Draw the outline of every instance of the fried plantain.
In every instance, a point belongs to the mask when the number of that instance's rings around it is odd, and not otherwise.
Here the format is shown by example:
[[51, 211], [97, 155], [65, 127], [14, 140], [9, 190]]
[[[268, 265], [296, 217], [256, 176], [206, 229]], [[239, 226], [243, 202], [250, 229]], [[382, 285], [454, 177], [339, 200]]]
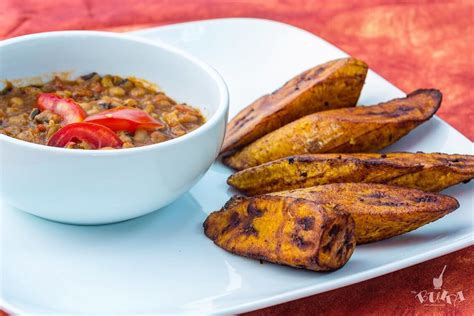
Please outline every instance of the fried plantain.
[[259, 98], [240, 112], [228, 123], [224, 142], [221, 152], [234, 150], [248, 144], [264, 135], [281, 127], [286, 124], [311, 113], [338, 108], [355, 106], [359, 97], [367, 73], [368, 67], [363, 61], [352, 58], [344, 58], [322, 64], [308, 70], [296, 76], [274, 92]]
[[264, 260], [275, 263], [317, 271], [327, 271], [339, 268], [347, 262], [352, 254], [355, 246], [354, 229], [354, 223], [349, 214], [334, 210], [331, 206], [321, 205], [302, 199], [269, 195], [251, 198], [240, 196], [232, 197], [221, 210], [210, 214], [203, 224], [205, 234], [218, 246], [232, 253], [247, 257]]
[[338, 211], [350, 213], [355, 222], [355, 232], [357, 244], [362, 244], [382, 240], [409, 232], [436, 220], [457, 209], [460, 205], [455, 198], [437, 193], [431, 193], [418, 190], [380, 184], [352, 183], [339, 183], [317, 186], [308, 188], [284, 191], [268, 194], [274, 196], [300, 198], [309, 200], [319, 205], [327, 205]]
[[332, 183], [375, 183], [388, 184], [428, 191], [440, 191], [446, 188], [459, 183], [469, 181], [474, 178], [474, 155], [453, 155], [438, 153], [392, 153], [382, 154], [370, 153], [358, 154], [314, 154], [290, 156], [237, 172], [228, 178], [227, 183], [247, 195], [253, 195], [327, 184]]
[[234, 169], [240, 170], [281, 158], [294, 155], [314, 153], [337, 153], [374, 152], [395, 142], [419, 125], [433, 116], [441, 104], [442, 96], [440, 91], [423, 89], [411, 93], [405, 98], [397, 99], [376, 105], [351, 108], [345, 108], [311, 114], [286, 125], [266, 135], [250, 144], [228, 157], [224, 157], [223, 162]]

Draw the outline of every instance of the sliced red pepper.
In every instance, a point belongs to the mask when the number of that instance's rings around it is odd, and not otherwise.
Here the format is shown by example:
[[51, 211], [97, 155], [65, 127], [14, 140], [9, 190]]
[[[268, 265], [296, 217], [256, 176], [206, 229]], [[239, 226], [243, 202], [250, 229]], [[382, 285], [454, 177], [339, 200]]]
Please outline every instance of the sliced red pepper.
[[163, 124], [156, 120], [144, 111], [139, 109], [126, 107], [117, 107], [90, 116], [85, 119], [85, 121], [106, 126], [115, 131], [123, 131], [134, 132], [138, 129], [155, 129], [163, 127]]
[[87, 115], [80, 105], [78, 105], [73, 99], [64, 98], [52, 93], [43, 93], [38, 96], [37, 103], [38, 107], [41, 111], [48, 110], [56, 114], [60, 115], [63, 119], [63, 123], [66, 124], [83, 121]]
[[93, 149], [97, 149], [105, 147], [109, 147], [118, 148], [122, 147], [123, 142], [121, 140], [111, 129], [101, 125], [90, 123], [80, 122], [66, 125], [60, 129], [49, 139], [48, 144], [49, 146], [60, 147], [64, 147], [71, 142], [86, 142]]

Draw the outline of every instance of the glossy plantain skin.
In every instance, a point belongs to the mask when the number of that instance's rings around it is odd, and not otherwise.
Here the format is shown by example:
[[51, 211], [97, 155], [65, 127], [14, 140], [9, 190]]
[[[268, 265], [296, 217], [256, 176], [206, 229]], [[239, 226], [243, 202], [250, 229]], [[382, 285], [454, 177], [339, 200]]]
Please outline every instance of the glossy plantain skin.
[[404, 187], [436, 192], [459, 183], [469, 181], [474, 178], [474, 155], [454, 155], [438, 153], [390, 153], [384, 154], [370, 153], [358, 154], [312, 154], [291, 156], [240, 171], [228, 177], [227, 183], [247, 195], [253, 195], [334, 183], [377, 183], [395, 185]]
[[226, 152], [234, 150], [246, 145], [270, 132], [275, 130], [286, 124], [311, 113], [338, 108], [355, 106], [359, 97], [369, 67], [363, 61], [352, 58], [345, 58], [328, 62], [310, 69], [296, 76], [273, 93], [263, 96], [255, 101], [240, 112], [228, 123], [224, 142], [221, 152]]
[[451, 197], [437, 193], [431, 193], [418, 190], [380, 184], [350, 183], [339, 183], [294, 190], [284, 191], [269, 194], [275, 196], [301, 198], [312, 201], [317, 204], [330, 206], [337, 210], [349, 213], [355, 221], [355, 232], [357, 244], [373, 242], [385, 239], [406, 233], [436, 220], [460, 207], [458, 201]]
[[277, 159], [294, 155], [317, 153], [337, 153], [374, 152], [394, 143], [413, 129], [433, 116], [441, 104], [442, 96], [438, 90], [423, 90], [412, 91], [407, 97], [371, 106], [338, 109], [311, 114], [286, 125], [266, 135], [243, 148], [232, 155], [224, 158], [223, 162], [236, 170], [240, 170], [259, 165]]
[[275, 263], [316, 271], [327, 271], [337, 269], [344, 265], [349, 259], [353, 252], [355, 246], [354, 223], [349, 214], [338, 211], [329, 206], [321, 205], [300, 198], [273, 196], [248, 197], [238, 196], [231, 198], [221, 210], [210, 214], [203, 224], [205, 234], [218, 246], [232, 253], [247, 257], [264, 260]]

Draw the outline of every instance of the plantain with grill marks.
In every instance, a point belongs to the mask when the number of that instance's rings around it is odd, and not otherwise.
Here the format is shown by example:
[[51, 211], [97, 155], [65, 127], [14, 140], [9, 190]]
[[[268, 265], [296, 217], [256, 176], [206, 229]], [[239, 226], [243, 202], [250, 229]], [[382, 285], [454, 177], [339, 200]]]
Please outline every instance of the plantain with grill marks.
[[379, 183], [436, 192], [456, 184], [469, 181], [474, 178], [474, 156], [436, 153], [389, 153], [385, 154], [371, 153], [357, 153], [353, 154], [315, 154], [299, 155], [283, 158], [237, 172], [228, 178], [227, 183], [247, 195], [253, 195], [334, 183]]
[[338, 109], [311, 114], [292, 122], [262, 137], [231, 155], [223, 158], [223, 162], [234, 169], [240, 170], [256, 166], [277, 159], [294, 155], [322, 153], [338, 153], [375, 152], [395, 142], [419, 125], [432, 117], [441, 105], [442, 95], [440, 91], [432, 89], [421, 89], [413, 92], [402, 98], [383, 103], [377, 105]]
[[262, 96], [237, 114], [228, 124], [224, 142], [221, 152], [228, 152], [242, 147], [272, 131], [276, 130], [286, 124], [311, 113], [327, 110], [355, 106], [357, 102], [364, 83], [368, 68], [366, 62], [353, 58], [344, 58], [325, 63], [312, 68], [296, 76], [272, 93]]
[[311, 201], [319, 205], [323, 205], [339, 211], [349, 213], [354, 220], [356, 240], [358, 244], [373, 242], [389, 238], [409, 232], [436, 220], [457, 209], [460, 205], [455, 198], [437, 193], [424, 192], [424, 191], [380, 184], [354, 183], [336, 183], [300, 189], [279, 192], [268, 194], [272, 196], [300, 198]]
[[322, 205], [303, 199], [290, 197], [265, 195], [257, 197], [248, 197], [238, 196], [231, 198], [221, 210], [211, 213], [204, 222], [204, 233], [218, 246], [234, 254], [275, 263], [316, 271], [327, 271], [339, 268], [347, 262], [352, 254], [355, 246], [354, 227], [354, 222], [349, 214], [337, 211], [332, 206]]

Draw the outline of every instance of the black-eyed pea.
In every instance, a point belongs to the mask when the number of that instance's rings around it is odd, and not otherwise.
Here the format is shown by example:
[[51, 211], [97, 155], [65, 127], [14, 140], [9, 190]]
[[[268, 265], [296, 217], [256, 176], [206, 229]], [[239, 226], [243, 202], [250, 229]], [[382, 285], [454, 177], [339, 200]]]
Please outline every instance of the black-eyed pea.
[[111, 103], [113, 99], [111, 97], [107, 96], [102, 96], [102, 97], [99, 101], [98, 99], [98, 103]]
[[159, 143], [167, 140], [168, 138], [167, 136], [160, 132], [158, 131], [156, 131], [152, 133], [151, 132], [150, 137], [153, 143]]
[[92, 108], [92, 104], [89, 102], [83, 102], [78, 104], [83, 108], [84, 111], [87, 111], [91, 109]]
[[122, 99], [116, 98], [112, 98], [111, 103], [112, 106], [115, 107], [122, 106], [124, 102], [123, 101]]
[[101, 80], [101, 83], [103, 87], [110, 88], [114, 86], [113, 84], [113, 80], [112, 80], [111, 76], [107, 75], [108, 76], [104, 76]]
[[8, 126], [3, 130], [7, 133], [11, 135], [16, 135], [21, 132], [20, 128], [17, 126]]
[[25, 113], [23, 114], [17, 115], [9, 117], [8, 122], [9, 124], [14, 125], [21, 125], [27, 123], [28, 119], [28, 115]]
[[173, 104], [173, 103], [166, 95], [162, 94], [158, 94], [157, 96], [156, 94], [155, 100], [159, 105], [164, 106], [169, 106]]
[[39, 113], [40, 114], [35, 115], [34, 120], [39, 123], [46, 124], [44, 123], [53, 124], [58, 123], [62, 121], [62, 117], [48, 110], [45, 110]]
[[125, 107], [126, 106], [135, 107], [139, 104], [138, 103], [135, 99], [126, 99], [124, 102]]
[[121, 84], [126, 82], [129, 79], [118, 77], [120, 76], [113, 76], [112, 79], [114, 85], [121, 85]]
[[132, 89], [134, 86], [133, 82], [132, 81], [127, 79], [126, 81], [120, 84], [120, 86], [128, 91]]
[[149, 136], [147, 131], [143, 129], [137, 129], [135, 132], [134, 137], [134, 141], [137, 142], [141, 143], [145, 142], [148, 138]]
[[87, 89], [83, 88], [78, 88], [74, 90], [72, 94], [72, 98], [77, 99], [77, 98], [81, 98], [84, 100], [86, 100], [93, 96], [94, 94], [93, 92]]
[[172, 130], [172, 133], [176, 136], [181, 136], [187, 133], [186, 132], [185, 130], [184, 130], [180, 127], [172, 127], [171, 132]]
[[[53, 124], [49, 124], [46, 126], [47, 130], [47, 139], [48, 139], [61, 128], [61, 125], [57, 124], [56, 125], [53, 121]], [[51, 121], [49, 122], [51, 123]]]
[[148, 113], [152, 113], [155, 109], [155, 107], [151, 102], [147, 104], [146, 105], [144, 109], [144, 111]]
[[187, 113], [183, 113], [179, 118], [180, 123], [194, 123], [198, 121], [198, 117], [194, 115]]
[[[98, 82], [96, 81], [92, 81], [92, 82], [89, 86], [89, 88], [92, 92], [97, 93], [99, 93], [103, 91], [104, 90], [102, 85]], [[91, 80], [93, 80], [92, 78]]]
[[118, 133], [117, 131], [117, 136], [121, 139], [123, 143], [130, 143], [132, 142], [132, 138], [129, 136], [128, 132], [123, 131], [119, 131]]
[[54, 93], [61, 97], [66, 98], [68, 98], [72, 96], [72, 92], [68, 90], [64, 90], [60, 91], [57, 91]]
[[126, 93], [124, 89], [120, 87], [112, 87], [110, 88], [109, 89], [109, 95], [113, 96], [114, 97], [123, 97]]
[[32, 141], [34, 141], [34, 136], [31, 130], [25, 130], [15, 136], [18, 138], [18, 139], [31, 142]]
[[130, 95], [134, 97], [141, 97], [145, 94], [145, 90], [143, 88], [139, 87], [137, 87], [133, 88], [130, 92]]
[[154, 104], [150, 101], [146, 100], [141, 102], [140, 101], [139, 107], [143, 109], [144, 109], [149, 106], [150, 106], [150, 105], [154, 107]]
[[23, 105], [24, 103], [23, 99], [19, 97], [14, 97], [10, 99], [10, 104], [15, 107], [19, 107]]
[[179, 125], [179, 121], [176, 112], [172, 111], [174, 112], [169, 112], [163, 113], [163, 120], [170, 126], [175, 126]]
[[124, 142], [122, 146], [122, 148], [131, 148], [136, 147], [130, 142]]

